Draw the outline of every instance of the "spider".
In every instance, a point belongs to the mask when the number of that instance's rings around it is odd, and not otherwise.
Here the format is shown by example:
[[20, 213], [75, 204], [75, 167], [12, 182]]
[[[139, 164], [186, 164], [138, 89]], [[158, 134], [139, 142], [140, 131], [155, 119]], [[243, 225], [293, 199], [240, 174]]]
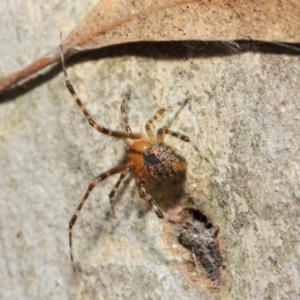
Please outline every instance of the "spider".
[[69, 223], [69, 237], [70, 257], [73, 267], [75, 273], [76, 271], [74, 260], [72, 242], [72, 231], [81, 209], [85, 203], [93, 189], [101, 182], [107, 178], [116, 174], [121, 173], [119, 179], [112, 190], [109, 195], [113, 215], [114, 213], [114, 208], [112, 200], [118, 188], [125, 177], [131, 172], [134, 176], [137, 188], [141, 197], [149, 201], [153, 208], [158, 218], [164, 219], [163, 214], [152, 197], [145, 188], [146, 180], [152, 177], [157, 178], [164, 178], [168, 176], [173, 176], [182, 172], [186, 169], [187, 163], [184, 157], [177, 152], [174, 148], [164, 143], [164, 135], [170, 135], [192, 145], [199, 154], [198, 148], [190, 140], [188, 136], [177, 133], [165, 128], [159, 128], [155, 137], [151, 127], [152, 123], [158, 118], [166, 112], [172, 106], [162, 108], [146, 123], [145, 127], [147, 135], [140, 133], [134, 134], [129, 125], [125, 109], [125, 98], [123, 101], [120, 108], [124, 125], [126, 132], [116, 131], [110, 130], [97, 124], [88, 113], [75, 91], [68, 77], [64, 57], [62, 44], [60, 44], [60, 49], [62, 68], [64, 74], [66, 87], [78, 105], [90, 125], [98, 131], [103, 134], [121, 139], [128, 139], [125, 153], [127, 158], [127, 162], [109, 170], [95, 178], [90, 184]]

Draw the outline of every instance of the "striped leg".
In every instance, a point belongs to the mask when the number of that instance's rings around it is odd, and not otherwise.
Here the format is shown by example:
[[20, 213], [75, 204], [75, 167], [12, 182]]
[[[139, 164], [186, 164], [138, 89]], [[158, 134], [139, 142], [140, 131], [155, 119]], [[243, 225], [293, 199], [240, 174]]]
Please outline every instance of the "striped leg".
[[181, 139], [181, 140], [190, 144], [191, 144], [196, 151], [199, 152], [199, 151], [198, 147], [191, 142], [188, 136], [177, 133], [170, 130], [166, 128], [160, 128], [157, 132], [157, 143], [163, 143], [164, 141], [164, 135], [168, 134], [174, 137]]
[[132, 136], [132, 131], [129, 125], [125, 109], [125, 104], [126, 100], [130, 97], [130, 93], [128, 93], [124, 99], [123, 101], [120, 109], [121, 109], [122, 116], [124, 125], [127, 133], [131, 136]]
[[70, 93], [78, 105], [85, 116], [90, 125], [98, 131], [102, 133], [107, 135], [125, 139], [128, 138], [135, 138], [133, 135], [128, 132], [113, 131], [103, 127], [97, 124], [91, 117], [87, 111], [79, 98], [76, 93], [71, 83], [70, 82], [68, 77], [64, 59], [63, 49], [61, 43], [60, 45], [61, 61], [65, 79], [66, 86], [68, 89]]
[[[153, 132], [150, 127], [155, 120], [165, 113], [165, 111], [169, 110], [174, 107], [173, 106], [173, 105], [160, 109], [151, 119], [150, 118], [146, 124], [145, 128], [148, 135], [151, 140], [152, 141], [154, 142], [155, 141], [155, 137]], [[176, 105], [180, 105], [184, 106], [188, 101], [188, 99], [187, 99], [184, 101], [176, 103]]]
[[164, 135], [167, 134], [180, 139], [183, 141], [188, 143], [192, 145], [193, 148], [197, 151], [199, 156], [214, 167], [215, 168], [213, 164], [211, 164], [211, 163], [207, 157], [201, 153], [196, 145], [191, 142], [188, 136], [177, 133], [165, 128], [160, 128], [157, 132], [157, 143], [163, 143], [164, 141]]
[[114, 203], [112, 200], [118, 188], [123, 180], [132, 169], [133, 168], [129, 166], [129, 167], [126, 168], [121, 174], [119, 179], [115, 185], [113, 189], [110, 193], [109, 195], [111, 207], [113, 216], [115, 216]]
[[72, 232], [73, 226], [74, 226], [81, 209], [85, 203], [91, 192], [94, 188], [96, 186], [102, 181], [112, 175], [123, 172], [128, 167], [125, 165], [121, 165], [106, 172], [97, 177], [96, 179], [91, 182], [84, 196], [76, 210], [69, 223], [69, 236], [70, 256], [73, 267], [75, 273], [76, 269], [74, 263], [74, 259], [72, 245]]
[[145, 182], [143, 181], [139, 181], [139, 177], [136, 182], [137, 182], [137, 186], [140, 194], [143, 198], [150, 202], [150, 203], [154, 209], [157, 216], [159, 218], [163, 219], [164, 217], [163, 213], [161, 211], [158, 207], [155, 201], [151, 195], [149, 194], [145, 188]]
[[130, 92], [128, 92], [122, 103], [121, 108], [120, 106], [123, 121], [126, 131], [128, 134], [129, 138], [133, 139], [137, 139], [142, 137], [144, 135], [138, 134], [133, 134], [128, 122], [128, 121], [125, 108], [125, 103], [130, 97]]

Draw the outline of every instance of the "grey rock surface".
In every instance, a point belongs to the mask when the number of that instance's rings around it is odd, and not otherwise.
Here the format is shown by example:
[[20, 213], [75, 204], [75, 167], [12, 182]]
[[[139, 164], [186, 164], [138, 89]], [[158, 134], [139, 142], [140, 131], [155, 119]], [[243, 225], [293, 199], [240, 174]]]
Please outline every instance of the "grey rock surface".
[[[125, 142], [102, 135], [90, 127], [66, 89], [60, 67], [47, 72], [0, 97], [0, 237], [1, 299], [242, 299], [296, 299], [300, 297], [299, 279], [300, 181], [300, 141], [299, 56], [270, 47], [265, 51], [261, 45], [233, 54], [227, 46], [190, 43], [186, 45], [173, 43], [128, 45], [105, 49], [71, 61], [68, 66], [69, 76], [79, 96], [97, 122], [112, 129], [122, 129], [122, 120], [119, 108], [126, 92], [131, 89], [131, 98], [127, 105], [128, 117], [134, 131], [144, 131], [144, 124], [158, 109], [189, 98], [189, 103], [181, 109], [176, 107], [157, 122], [156, 128], [164, 126], [188, 135], [213, 164], [215, 168], [202, 161], [192, 147], [170, 137], [165, 140], [180, 150], [189, 162], [184, 190], [195, 198], [199, 208], [207, 214], [220, 229], [219, 238], [224, 264], [221, 291], [212, 291], [205, 280], [195, 283], [185, 275], [182, 266], [183, 259], [170, 250], [179, 246], [168, 242], [165, 221], [159, 221], [147, 203], [140, 199], [133, 180], [127, 179], [117, 194], [116, 218], [109, 218], [110, 207], [108, 195], [119, 176], [109, 178], [93, 191], [74, 228], [74, 252], [78, 273], [74, 275], [69, 258], [68, 223], [90, 182], [96, 176], [122, 162], [124, 158]], [[0, 4], [1, 15], [0, 76], [4, 76], [28, 64], [58, 44], [60, 30], [66, 33], [90, 10], [97, 1], [87, 3], [54, 1], [46, 4], [33, 1], [18, 1], [12, 4], [8, 1]], [[173, 185], [161, 183], [157, 192], [158, 202], [168, 215], [168, 207], [163, 202]]]

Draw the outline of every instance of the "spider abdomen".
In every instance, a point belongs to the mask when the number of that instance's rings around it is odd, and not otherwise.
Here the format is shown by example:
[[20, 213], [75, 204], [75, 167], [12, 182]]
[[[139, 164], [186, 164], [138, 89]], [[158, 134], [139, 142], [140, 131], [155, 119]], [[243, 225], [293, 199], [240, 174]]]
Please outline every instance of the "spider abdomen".
[[143, 163], [144, 167], [149, 174], [153, 177], [161, 177], [172, 176], [177, 174], [181, 171], [185, 169], [187, 164], [185, 158], [177, 153], [175, 149], [163, 143], [157, 143], [150, 146], [146, 149], [144, 154]]

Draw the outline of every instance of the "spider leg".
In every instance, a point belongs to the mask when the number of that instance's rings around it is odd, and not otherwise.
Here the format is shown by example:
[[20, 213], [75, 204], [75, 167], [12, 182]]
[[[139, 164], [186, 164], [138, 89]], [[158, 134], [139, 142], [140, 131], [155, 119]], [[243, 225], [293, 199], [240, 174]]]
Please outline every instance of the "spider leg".
[[174, 132], [166, 128], [160, 128], [157, 132], [157, 143], [163, 143], [164, 141], [164, 135], [168, 134], [192, 145], [194, 149], [198, 152], [200, 152], [199, 151], [198, 147], [191, 142], [188, 136], [180, 134], [181, 133]]
[[129, 165], [121, 174], [119, 179], [112, 190], [109, 195], [111, 207], [113, 216], [115, 216], [114, 204], [112, 200], [118, 188], [123, 180], [132, 169], [131, 165], [130, 167]]
[[214, 167], [211, 163], [208, 158], [203, 155], [199, 150], [197, 146], [191, 142], [188, 136], [177, 133], [170, 130], [166, 128], [160, 128], [157, 132], [157, 143], [163, 143], [164, 141], [164, 135], [168, 134], [172, 136], [180, 139], [185, 142], [189, 143], [199, 154], [200, 158], [203, 159]]
[[[162, 115], [166, 112], [165, 111], [169, 110], [174, 106], [172, 105], [167, 107], [160, 109], [151, 119], [150, 118], [146, 124], [145, 128], [147, 133], [149, 137], [153, 142], [155, 141], [155, 137], [153, 131], [152, 132], [150, 125], [151, 127], [152, 123]], [[185, 105], [188, 101], [188, 99], [185, 100], [177, 103], [175, 104], [177, 105]]]
[[138, 134], [133, 134], [127, 118], [126, 110], [125, 109], [125, 103], [130, 97], [130, 92], [129, 92], [124, 99], [120, 108], [121, 110], [123, 122], [125, 127], [126, 131], [131, 139], [137, 139], [142, 137], [144, 135]]
[[101, 133], [119, 138], [127, 139], [130, 138], [138, 138], [128, 132], [113, 131], [99, 125], [95, 122], [89, 114], [79, 98], [76, 93], [75, 90], [69, 80], [66, 68], [63, 51], [62, 44], [60, 44], [60, 50], [62, 67], [64, 74], [66, 86], [73, 98], [76, 102], [80, 108], [90, 125], [91, 126]]
[[161, 211], [158, 207], [155, 201], [152, 196], [148, 193], [145, 187], [145, 181], [139, 181], [139, 177], [136, 182], [139, 192], [142, 198], [143, 198], [150, 202], [150, 203], [154, 209], [157, 216], [159, 218], [163, 219], [164, 217], [163, 213]]
[[91, 182], [83, 198], [77, 208], [69, 223], [69, 237], [70, 255], [71, 261], [73, 265], [74, 272], [76, 272], [76, 269], [74, 263], [74, 259], [72, 245], [72, 232], [73, 226], [74, 226], [81, 209], [85, 203], [91, 192], [94, 188], [96, 186], [102, 181], [107, 178], [115, 174], [123, 172], [122, 174], [124, 173], [124, 169], [126, 172], [127, 167], [126, 165], [122, 165], [117, 167], [116, 167], [100, 175]]

